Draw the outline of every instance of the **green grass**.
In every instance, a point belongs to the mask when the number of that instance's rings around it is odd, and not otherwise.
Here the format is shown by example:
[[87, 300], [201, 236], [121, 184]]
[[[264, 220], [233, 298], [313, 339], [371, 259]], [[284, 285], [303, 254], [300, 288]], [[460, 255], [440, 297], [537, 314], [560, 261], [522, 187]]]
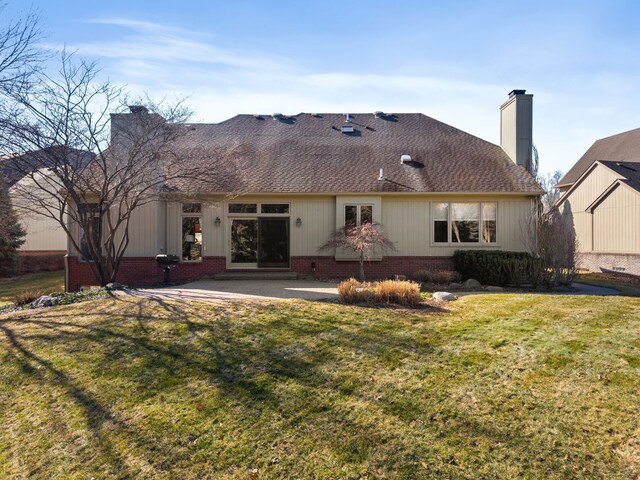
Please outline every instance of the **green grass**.
[[0, 316], [0, 478], [209, 478], [222, 479], [481, 478], [494, 479], [637, 478], [640, 473], [640, 429], [637, 418], [640, 387], [640, 298], [538, 295], [475, 295], [447, 305], [448, 311], [424, 311], [350, 306], [299, 301], [256, 304], [182, 304], [124, 297]]
[[7, 279], [5, 278], [0, 278], [0, 307], [13, 303], [13, 296], [29, 290], [42, 292], [44, 294], [55, 293], [64, 291], [64, 271], [56, 271], [52, 272], [45, 272], [26, 274], [16, 277]]

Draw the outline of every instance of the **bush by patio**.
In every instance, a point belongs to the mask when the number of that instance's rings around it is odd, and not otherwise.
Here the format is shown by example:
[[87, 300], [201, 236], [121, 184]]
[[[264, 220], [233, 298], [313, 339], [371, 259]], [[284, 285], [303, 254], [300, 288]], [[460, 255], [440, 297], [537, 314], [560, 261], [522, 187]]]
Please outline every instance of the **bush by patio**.
[[534, 279], [531, 274], [538, 270], [540, 261], [527, 252], [496, 251], [490, 250], [456, 250], [453, 256], [454, 265], [456, 270], [461, 273], [464, 279], [474, 278], [486, 285], [496, 285], [501, 286], [510, 285], [519, 286]]
[[340, 283], [338, 287], [338, 292], [343, 302], [348, 303], [362, 303], [375, 302], [396, 304], [406, 306], [416, 306], [422, 302], [419, 284], [413, 281], [395, 280], [385, 280], [373, 283], [365, 282], [358, 282], [354, 277]]

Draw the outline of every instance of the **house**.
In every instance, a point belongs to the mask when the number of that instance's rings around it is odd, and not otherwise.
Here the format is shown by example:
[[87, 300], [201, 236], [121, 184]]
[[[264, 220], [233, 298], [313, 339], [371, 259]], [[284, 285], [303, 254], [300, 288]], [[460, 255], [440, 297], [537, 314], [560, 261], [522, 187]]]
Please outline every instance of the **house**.
[[[63, 155], [73, 163], [88, 164], [93, 156], [88, 152], [77, 150], [62, 152], [56, 147], [52, 147], [9, 157], [0, 161], [0, 170], [7, 179], [12, 202], [19, 216], [21, 224], [26, 231], [25, 242], [19, 249], [18, 269], [21, 273], [42, 270], [58, 270], [64, 268], [64, 258], [67, 252], [67, 236], [59, 222], [50, 217], [41, 215], [37, 213], [38, 208], [26, 204], [24, 209], [19, 207], [25, 202], [33, 203], [31, 198], [25, 199], [23, 192], [30, 190], [36, 182], [44, 185], [49, 174], [48, 170]], [[55, 206], [56, 201], [54, 196], [42, 189], [34, 189], [42, 203]]]
[[560, 181], [557, 186], [561, 191], [561, 196], [557, 203], [561, 211], [572, 220], [579, 244], [580, 260], [580, 267], [594, 271], [607, 270], [640, 275], [640, 128], [597, 140]]
[[[526, 225], [543, 191], [529, 172], [532, 150], [532, 96], [523, 90], [513, 90], [501, 108], [501, 145], [496, 145], [422, 114], [397, 114], [378, 112], [349, 114], [239, 115], [217, 124], [189, 124], [174, 148], [187, 162], [215, 159], [216, 176], [204, 185], [191, 182], [172, 182], [155, 202], [140, 208], [131, 223], [131, 242], [118, 273], [121, 284], [150, 284], [162, 282], [162, 271], [154, 260], [157, 253], [177, 254], [182, 260], [172, 273], [173, 280], [188, 280], [228, 272], [278, 271], [327, 278], [357, 276], [358, 262], [348, 251], [318, 252], [332, 231], [349, 223], [379, 222], [397, 247], [397, 252], [381, 254], [367, 265], [368, 276], [385, 277], [399, 274], [411, 275], [420, 269], [452, 269], [451, 255], [458, 249], [527, 250]], [[70, 249], [67, 259], [67, 288], [72, 291], [95, 282], [78, 252]], [[112, 115], [112, 127], [136, 120], [136, 115], [148, 115], [144, 109], [132, 108], [131, 113]]]

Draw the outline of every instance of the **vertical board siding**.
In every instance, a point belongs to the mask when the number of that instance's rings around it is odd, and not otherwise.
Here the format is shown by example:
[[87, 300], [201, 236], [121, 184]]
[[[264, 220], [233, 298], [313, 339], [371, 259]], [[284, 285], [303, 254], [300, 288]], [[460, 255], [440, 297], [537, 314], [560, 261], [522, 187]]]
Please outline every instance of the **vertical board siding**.
[[613, 192], [593, 210], [593, 250], [599, 252], [616, 252], [635, 253], [640, 252], [640, 196], [625, 186], [619, 186]]
[[586, 210], [611, 184], [621, 177], [602, 165], [597, 165], [570, 194], [560, 206], [561, 212], [572, 219], [580, 252], [588, 252], [596, 248], [594, 244], [594, 236], [593, 215]]
[[[387, 255], [404, 256], [451, 256], [456, 249], [477, 248], [491, 248], [522, 251], [527, 250], [526, 225], [533, 208], [532, 199], [525, 197], [510, 198], [485, 196], [476, 198], [462, 197], [426, 197], [414, 198], [386, 196], [382, 197], [299, 196], [281, 197], [256, 196], [237, 199], [233, 201], [290, 204], [291, 256], [334, 256], [332, 251], [318, 252], [318, 248], [327, 241], [330, 233], [341, 221], [340, 216], [345, 202], [374, 203], [375, 220], [381, 223], [386, 233], [396, 245], [398, 252], [388, 252]], [[497, 231], [498, 244], [450, 245], [434, 245], [432, 239], [431, 204], [438, 202], [467, 202], [471, 201], [494, 202], [498, 204]], [[181, 255], [181, 202], [157, 202], [140, 210], [132, 220], [131, 243], [127, 257], [154, 256], [163, 248], [169, 254]], [[202, 219], [204, 256], [224, 256], [228, 254], [229, 234], [229, 219], [226, 213], [226, 203], [221, 199], [203, 203]], [[221, 219], [220, 226], [215, 226], [216, 216]], [[301, 219], [301, 227], [296, 226], [297, 217]]]
[[[327, 241], [331, 232], [335, 229], [336, 221], [336, 204], [335, 197], [313, 197], [309, 198], [297, 198], [291, 201], [291, 218], [290, 222], [291, 234], [291, 256], [299, 256], [332, 255], [329, 251], [318, 252], [318, 248]], [[300, 218], [302, 223], [300, 227], [296, 226], [296, 218]]]
[[63, 251], [67, 250], [67, 238], [66, 234], [58, 222], [51, 218], [40, 217], [33, 215], [23, 216], [19, 220], [26, 232], [25, 243], [20, 247], [19, 251], [52, 251], [56, 250]]
[[[526, 251], [528, 246], [526, 237], [528, 221], [533, 211], [533, 205], [531, 199], [504, 200], [488, 197], [484, 197], [476, 199], [464, 198], [434, 198], [411, 199], [384, 197], [382, 204], [382, 221], [386, 232], [390, 239], [395, 242], [398, 251], [389, 255], [404, 256], [451, 256], [456, 249], [494, 249], [520, 251]], [[494, 202], [498, 204], [497, 217], [497, 244], [469, 244], [459, 245], [451, 244], [437, 245], [432, 242], [431, 209], [432, 204], [442, 202]]]
[[139, 207], [132, 213], [129, 228], [130, 243], [124, 255], [130, 257], [145, 256], [155, 256], [159, 251], [164, 239], [160, 227], [158, 211], [160, 207], [160, 202], [154, 201]]

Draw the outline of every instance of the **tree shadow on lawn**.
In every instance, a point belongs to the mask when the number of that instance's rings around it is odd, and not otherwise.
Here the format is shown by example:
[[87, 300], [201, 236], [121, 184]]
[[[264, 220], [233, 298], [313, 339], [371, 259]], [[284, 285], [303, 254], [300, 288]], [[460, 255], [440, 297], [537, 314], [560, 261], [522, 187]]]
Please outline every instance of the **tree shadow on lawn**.
[[[293, 445], [288, 466], [299, 473], [301, 457], [317, 449], [348, 465], [367, 464], [379, 473], [400, 468], [409, 479], [421, 468], [417, 459], [437, 453], [438, 445], [446, 447], [450, 439], [441, 437], [443, 429], [457, 436], [455, 422], [465, 426], [469, 442], [480, 437], [499, 443], [509, 439], [526, 452], [532, 440], [516, 430], [481, 424], [461, 410], [455, 413], [457, 421], [447, 425], [424, 422], [417, 428], [415, 422], [441, 410], [441, 406], [416, 394], [407, 394], [397, 385], [376, 385], [372, 378], [381, 369], [392, 370], [401, 366], [405, 357], [433, 362], [434, 350], [446, 341], [440, 332], [428, 324], [429, 316], [423, 312], [390, 317], [384, 309], [347, 307], [319, 314], [306, 303], [250, 305], [242, 304], [194, 306], [160, 300], [116, 298], [117, 312], [107, 311], [97, 302], [90, 314], [99, 320], [90, 322], [53, 309], [0, 320], [11, 354], [6, 361], [18, 363], [24, 375], [47, 389], [48, 384], [63, 388], [81, 410], [103, 459], [122, 476], [142, 475], [134, 464], [150, 464], [156, 474], [190, 464], [214, 446], [218, 457], [207, 452], [204, 471], [244, 468], [263, 461], [261, 468], [269, 468], [269, 445], [281, 445], [285, 438], [301, 434], [309, 437], [304, 445]], [[141, 425], [128, 420], [132, 409], [145, 408], [156, 404], [161, 412], [148, 413], [150, 424]], [[230, 425], [222, 443], [214, 438], [218, 419]], [[57, 363], [48, 349], [57, 345], [67, 349]], [[409, 431], [382, 428], [381, 422], [402, 423]], [[184, 440], [194, 435], [208, 439], [197, 445], [187, 445]], [[181, 424], [171, 409], [189, 409]], [[79, 378], [75, 367], [92, 376], [91, 385]], [[432, 442], [416, 442], [413, 435], [433, 437]], [[46, 376], [37, 372], [42, 366], [51, 374]], [[121, 445], [136, 445], [136, 450], [123, 449]], [[381, 387], [382, 399], [374, 396]]]

